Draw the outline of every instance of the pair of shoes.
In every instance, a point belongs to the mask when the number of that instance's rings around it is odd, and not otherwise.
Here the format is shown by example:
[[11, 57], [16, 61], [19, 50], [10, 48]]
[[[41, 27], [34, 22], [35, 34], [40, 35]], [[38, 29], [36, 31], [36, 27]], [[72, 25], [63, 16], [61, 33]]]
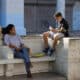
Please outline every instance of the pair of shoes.
[[49, 56], [52, 56], [54, 54], [55, 50], [56, 49], [50, 49], [49, 52], [50, 50]]
[[49, 49], [49, 47], [45, 48], [43, 51], [46, 55], [48, 53]]
[[27, 72], [27, 78], [32, 78], [32, 75], [30, 71], [28, 74]]

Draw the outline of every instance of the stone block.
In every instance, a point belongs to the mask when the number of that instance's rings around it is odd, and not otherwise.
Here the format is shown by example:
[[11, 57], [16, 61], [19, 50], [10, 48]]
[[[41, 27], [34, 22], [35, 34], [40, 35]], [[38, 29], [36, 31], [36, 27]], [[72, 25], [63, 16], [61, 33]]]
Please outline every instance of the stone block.
[[80, 80], [80, 63], [79, 62], [77, 63], [69, 63], [68, 72], [68, 80]]
[[[38, 63], [37, 61], [36, 63], [32, 63], [33, 67], [31, 68], [31, 72], [34, 73], [47, 72], [53, 70], [51, 66], [50, 68], [49, 62], [40, 62]], [[20, 63], [22, 64], [19, 63], [18, 64], [14, 64], [14, 68], [13, 73], [15, 75], [26, 74], [26, 72], [25, 68], [24, 63]], [[53, 64], [53, 63], [54, 62], [50, 63]]]
[[79, 69], [80, 65], [80, 47], [79, 42], [80, 44], [80, 38], [68, 38], [70, 39], [66, 39], [67, 41], [66, 40], [65, 42], [65, 38], [63, 42], [65, 43], [64, 44], [62, 47], [60, 46], [57, 47], [56, 56], [56, 62], [55, 63], [56, 71], [65, 76], [69, 79], [67, 80], [80, 80], [80, 75], [79, 77], [80, 71], [80, 67]]
[[25, 47], [26, 46], [27, 46], [31, 48], [32, 49], [32, 53], [35, 53], [42, 52], [44, 45], [43, 40], [41, 39], [28, 39], [24, 40]]
[[0, 59], [13, 59], [13, 51], [7, 46], [0, 46]]
[[6, 64], [5, 67], [5, 74], [3, 75], [8, 76], [13, 76], [14, 66], [13, 64]]
[[0, 76], [3, 76], [4, 74], [4, 65], [2, 64], [0, 64]]

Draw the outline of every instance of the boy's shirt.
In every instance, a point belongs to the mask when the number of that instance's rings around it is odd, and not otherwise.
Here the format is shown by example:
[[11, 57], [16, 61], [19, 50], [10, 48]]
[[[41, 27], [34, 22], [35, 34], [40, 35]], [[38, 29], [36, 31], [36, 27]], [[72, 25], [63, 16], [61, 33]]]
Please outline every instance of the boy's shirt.
[[63, 27], [65, 30], [65, 32], [61, 32], [66, 36], [68, 36], [69, 32], [68, 29], [69, 31], [69, 25], [67, 21], [63, 18], [60, 22], [60, 27], [59, 28]]
[[16, 46], [18, 48], [20, 48], [21, 44], [24, 44], [20, 36], [16, 35], [13, 36], [6, 34], [4, 38], [4, 41], [6, 45], [11, 45], [9, 44]]

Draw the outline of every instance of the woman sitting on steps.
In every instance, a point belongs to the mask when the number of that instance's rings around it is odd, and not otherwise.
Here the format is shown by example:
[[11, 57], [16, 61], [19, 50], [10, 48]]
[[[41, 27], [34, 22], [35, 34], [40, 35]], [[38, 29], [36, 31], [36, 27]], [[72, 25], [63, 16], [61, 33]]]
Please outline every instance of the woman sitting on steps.
[[25, 47], [23, 42], [21, 38], [21, 37], [16, 34], [15, 26], [13, 24], [9, 24], [7, 27], [7, 33], [4, 37], [4, 43], [11, 48], [14, 53], [14, 58], [22, 58], [24, 61], [27, 74], [27, 77], [29, 78], [33, 77], [32, 76], [30, 69], [31, 64], [29, 55], [30, 51], [30, 49]]

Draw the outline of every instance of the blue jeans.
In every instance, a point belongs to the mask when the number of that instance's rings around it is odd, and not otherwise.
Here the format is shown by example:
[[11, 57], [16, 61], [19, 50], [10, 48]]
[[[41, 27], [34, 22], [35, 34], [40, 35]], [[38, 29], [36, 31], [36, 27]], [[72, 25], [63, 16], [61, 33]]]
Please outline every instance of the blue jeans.
[[22, 50], [18, 52], [14, 51], [14, 58], [16, 58], [23, 59], [25, 64], [26, 70], [26, 72], [30, 72], [30, 66], [31, 64], [29, 54], [29, 50], [26, 48], [22, 48]]

